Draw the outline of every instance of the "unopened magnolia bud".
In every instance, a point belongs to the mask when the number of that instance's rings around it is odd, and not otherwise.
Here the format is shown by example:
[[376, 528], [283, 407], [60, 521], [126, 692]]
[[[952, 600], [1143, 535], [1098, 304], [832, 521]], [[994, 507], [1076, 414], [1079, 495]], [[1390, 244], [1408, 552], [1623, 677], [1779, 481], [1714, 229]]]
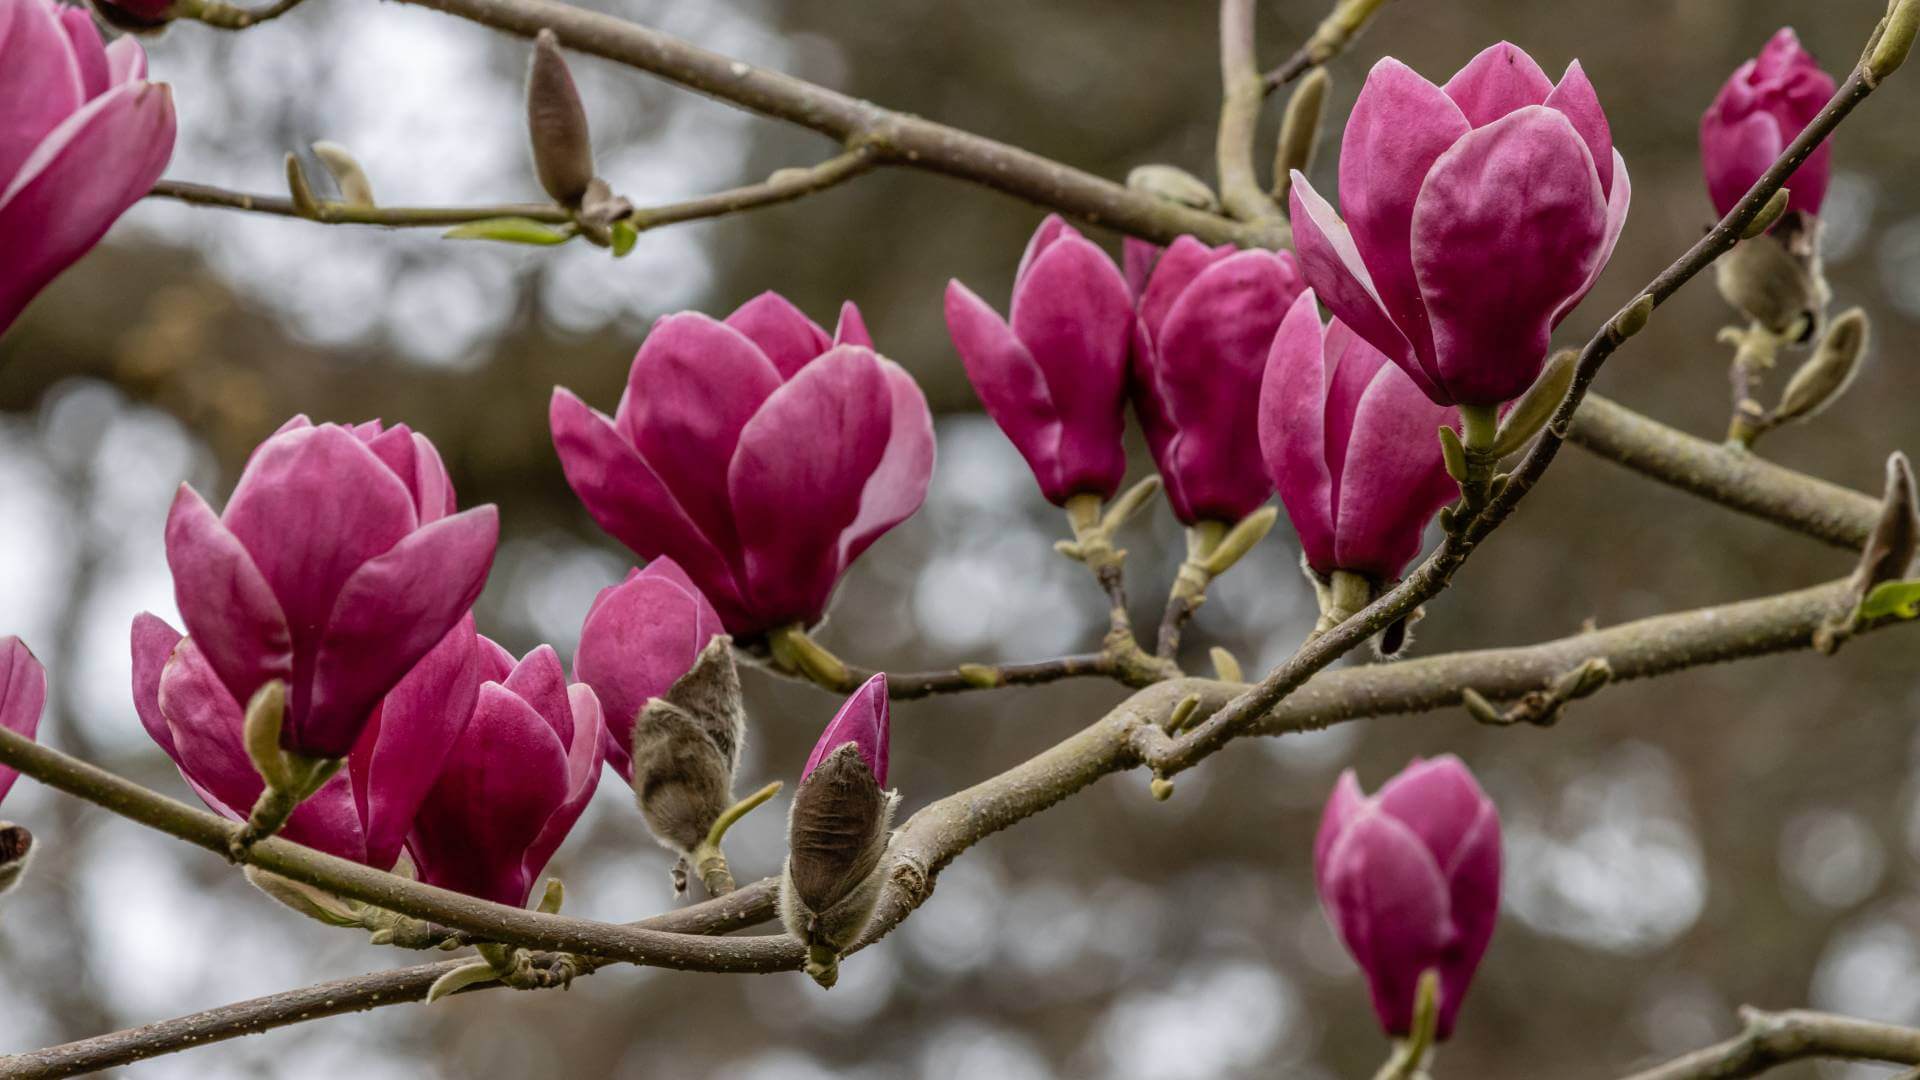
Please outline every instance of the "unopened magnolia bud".
[[1227, 532], [1205, 559], [1205, 569], [1210, 577], [1219, 577], [1236, 563], [1272, 529], [1279, 512], [1278, 506], [1266, 506], [1244, 517]]
[[342, 202], [349, 206], [364, 208], [372, 207], [376, 204], [370, 182], [362, 166], [347, 148], [340, 144], [328, 141], [312, 143], [313, 152], [334, 180]]
[[295, 786], [289, 761], [282, 747], [283, 728], [287, 685], [283, 680], [273, 679], [262, 685], [249, 701], [244, 714], [243, 741], [249, 757], [268, 787], [291, 791]]
[[1882, 26], [1879, 37], [1865, 65], [1874, 82], [1887, 77], [1904, 63], [1920, 30], [1920, 0], [1894, 0]]
[[1221, 204], [1211, 187], [1191, 173], [1172, 165], [1155, 163], [1135, 167], [1128, 175], [1127, 187], [1178, 204], [1211, 212], [1219, 212]]
[[1784, 213], [1791, 197], [1790, 189], [1783, 187], [1776, 190], [1766, 203], [1741, 231], [1740, 239], [1751, 239], [1764, 233], [1773, 227]]
[[8, 891], [24, 876], [34, 850], [32, 834], [25, 827], [10, 822], [0, 821], [0, 894]]
[[843, 743], [815, 766], [796, 792], [789, 820], [790, 852], [783, 875], [779, 910], [786, 930], [811, 949], [821, 948], [837, 956], [853, 946], [871, 918], [884, 884], [882, 861], [898, 796], [883, 790], [855, 743]]
[[1913, 576], [1916, 552], [1920, 550], [1920, 509], [1916, 508], [1917, 501], [1914, 474], [1904, 453], [1896, 452], [1889, 456], [1886, 468], [1886, 483], [1880, 517], [1862, 552], [1852, 584], [1856, 604], [1881, 583], [1906, 579]]
[[1772, 333], [1802, 342], [1816, 331], [1829, 294], [1820, 274], [1818, 255], [1810, 248], [1817, 225], [1797, 212], [1785, 216], [1776, 231], [1741, 242], [1715, 262], [1715, 281], [1719, 292], [1727, 302]]
[[1311, 165], [1324, 113], [1330, 77], [1324, 67], [1316, 67], [1300, 80], [1289, 99], [1276, 146], [1274, 198], [1279, 206], [1288, 207], [1292, 174], [1295, 170], [1305, 173]]
[[151, 34], [162, 30], [176, 17], [175, 4], [170, 0], [93, 0], [93, 8], [103, 22], [116, 29], [126, 32]]
[[1504, 457], [1519, 450], [1547, 423], [1566, 395], [1576, 371], [1578, 354], [1572, 350], [1564, 350], [1550, 358], [1540, 376], [1512, 407], [1499, 425], [1490, 453], [1496, 457]]
[[690, 670], [661, 697], [649, 700], [641, 709], [633, 730], [633, 786], [640, 809], [651, 832], [664, 846], [685, 856], [704, 840], [714, 823], [733, 802], [732, 781], [745, 735], [745, 715], [729, 637], [720, 634], [711, 640]]
[[320, 206], [296, 154], [289, 152], [285, 157], [285, 172], [291, 201], [296, 212], [302, 216], [311, 219], [318, 219], [320, 215]]
[[285, 906], [305, 916], [335, 927], [357, 927], [363, 925], [362, 914], [365, 909], [361, 906], [313, 887], [266, 871], [254, 866], [247, 866], [243, 873], [250, 884]]
[[594, 164], [587, 119], [582, 103], [553, 31], [542, 29], [537, 37], [529, 70], [526, 99], [529, 131], [535, 168], [541, 186], [556, 202], [569, 207], [578, 206], [594, 176]]
[[1863, 310], [1856, 307], [1842, 314], [1832, 322], [1811, 358], [1798, 369], [1788, 383], [1773, 414], [1774, 420], [1779, 422], [1804, 420], [1815, 416], [1843, 394], [1859, 371], [1869, 337], [1868, 320]]

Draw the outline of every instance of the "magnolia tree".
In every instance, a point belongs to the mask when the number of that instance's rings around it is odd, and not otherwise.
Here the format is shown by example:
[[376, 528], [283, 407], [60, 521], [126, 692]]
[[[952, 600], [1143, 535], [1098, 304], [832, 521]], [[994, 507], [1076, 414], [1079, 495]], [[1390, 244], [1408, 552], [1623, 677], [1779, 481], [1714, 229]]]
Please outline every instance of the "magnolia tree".
[[[551, 645], [514, 657], [474, 624], [499, 532], [494, 507], [462, 508], [434, 444], [396, 417], [337, 424], [295, 416], [256, 448], [220, 509], [183, 484], [161, 535], [183, 626], [131, 611], [132, 711], [207, 809], [192, 808], [34, 741], [48, 675], [17, 637], [0, 646], [0, 795], [21, 775], [227, 858], [273, 901], [381, 944], [462, 955], [249, 1001], [0, 1060], [0, 1076], [68, 1076], [330, 1015], [493, 988], [544, 990], [618, 964], [739, 973], [802, 970], [825, 989], [861, 975], [855, 954], [908, 920], [967, 847], [1119, 771], [1147, 770], [1153, 796], [1233, 740], [1450, 705], [1489, 725], [1551, 725], [1569, 703], [1622, 680], [1845, 640], [1920, 615], [1914, 477], [1898, 452], [1875, 499], [1761, 461], [1752, 447], [1773, 426], [1809, 420], [1845, 390], [1868, 343], [1865, 315], [1835, 308], [1820, 266], [1821, 211], [1834, 129], [1904, 61], [1920, 25], [1920, 0], [1896, 0], [1836, 81], [1785, 28], [1729, 77], [1700, 120], [1701, 165], [1719, 220], [1616, 313], [1579, 309], [1624, 232], [1633, 188], [1599, 88], [1575, 61], [1555, 80], [1516, 44], [1491, 44], [1441, 83], [1389, 57], [1375, 63], [1341, 132], [1337, 184], [1322, 192], [1303, 175], [1321, 138], [1328, 61], [1352, 44], [1383, 0], [1341, 0], [1290, 60], [1268, 72], [1257, 62], [1251, 0], [1223, 0], [1217, 185], [1159, 163], [1114, 184], [1028, 152], [742, 63], [629, 22], [543, 0], [412, 0], [533, 41], [526, 103], [533, 167], [550, 203], [480, 207], [386, 207], [344, 147], [316, 146], [326, 178], [287, 158], [288, 195], [244, 194], [161, 178], [176, 134], [169, 88], [149, 80], [138, 34], [184, 20], [239, 31], [293, 5], [245, 11], [214, 0], [105, 0], [93, 14], [49, 0], [0, 0], [1, 329], [140, 197], [156, 196], [330, 223], [436, 227], [486, 242], [595, 244], [621, 257], [643, 230], [802, 197], [881, 166], [929, 169], [989, 185], [1056, 211], [1032, 235], [1004, 307], [954, 280], [944, 296], [945, 326], [981, 402], [1067, 520], [1060, 553], [1083, 564], [1111, 602], [1110, 631], [1087, 654], [914, 673], [866, 671], [812, 637], [852, 562], [923, 503], [937, 450], [927, 400], [846, 303], [831, 334], [773, 291], [720, 318], [692, 311], [661, 318], [641, 343], [617, 404], [552, 391], [551, 445], [579, 502], [641, 564], [586, 609], [570, 669]], [[1850, 578], [1774, 597], [1662, 616], [1532, 646], [1407, 660], [1409, 628], [1538, 483], [1568, 440], [1670, 485], [1859, 552]], [[1312, 866], [1326, 916], [1362, 971], [1383, 1035], [1381, 1077], [1420, 1077], [1462, 1023], [1473, 977], [1496, 933], [1502, 866], [1500, 812], [1461, 759], [1415, 760], [1369, 795], [1351, 770], [1328, 793]], [[599, 174], [565, 49], [596, 55], [840, 140], [837, 157], [685, 203], [637, 208]], [[889, 790], [890, 702], [1074, 678], [1113, 679], [1134, 694], [1050, 750], [955, 794]], [[1593, 378], [1674, 293], [1708, 269], [1731, 309], [1733, 408], [1724, 445], [1681, 435], [1587, 393]], [[675, 864], [684, 906], [624, 925], [568, 917], [547, 867], [610, 766]], [[1218, 647], [1206, 677], [1178, 666], [1181, 631], [1219, 581], [1255, 543], [1294, 544], [1321, 606], [1317, 627], [1278, 667], [1250, 674]], [[780, 790], [736, 791], [741, 750], [756, 722], [741, 705], [746, 676], [805, 680], [844, 696], [807, 760], [789, 762], [788, 858], [739, 885], [723, 849], [728, 828]], [[1920, 1032], [1816, 1012], [1748, 1013], [1742, 1035], [1641, 1074], [1642, 1078], [1734, 1077], [1817, 1056], [1920, 1065]], [[1157, 633], [1145, 640], [1128, 619], [1121, 531], [1162, 494], [1188, 537]], [[0, 888], [32, 888], [30, 823], [0, 825]], [[1255, 132], [1268, 99], [1287, 96], [1271, 186], [1257, 178]], [[1127, 485], [1127, 414], [1137, 416], [1158, 473]], [[1596, 328], [1581, 349], [1550, 355], [1550, 334], [1569, 318]], [[1121, 233], [1120, 260], [1068, 220]], [[1369, 644], [1377, 662], [1330, 667]]]

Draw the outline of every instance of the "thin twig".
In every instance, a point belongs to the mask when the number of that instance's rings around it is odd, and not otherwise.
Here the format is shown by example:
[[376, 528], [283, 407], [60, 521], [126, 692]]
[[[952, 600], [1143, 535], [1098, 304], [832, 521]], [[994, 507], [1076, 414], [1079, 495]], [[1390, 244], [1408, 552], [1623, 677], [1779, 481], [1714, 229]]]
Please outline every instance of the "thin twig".
[[1217, 135], [1216, 153], [1221, 203], [1229, 214], [1243, 221], [1268, 221], [1281, 219], [1281, 212], [1257, 177], [1254, 161], [1254, 141], [1266, 91], [1256, 62], [1253, 0], [1220, 0], [1222, 102]]
[[1732, 1080], [1759, 1075], [1781, 1065], [1814, 1057], [1913, 1065], [1920, 1064], [1920, 1030], [1803, 1010], [1767, 1012], [1749, 1008], [1741, 1010], [1746, 1029], [1736, 1037], [1660, 1066], [1633, 1075], [1625, 1080]]
[[1284, 222], [1245, 223], [1161, 199], [1025, 150], [931, 120], [894, 110], [705, 49], [653, 29], [602, 13], [550, 0], [403, 0], [525, 37], [550, 28], [566, 47], [642, 70], [744, 109], [817, 131], [844, 145], [869, 145], [878, 163], [928, 170], [975, 182], [1079, 219], [1164, 243], [1188, 233], [1206, 242], [1283, 247], [1291, 236]]
[[1263, 75], [1263, 93], [1269, 94], [1338, 56], [1354, 40], [1384, 4], [1386, 0], [1336, 0], [1334, 8], [1318, 26], [1314, 34], [1285, 63]]

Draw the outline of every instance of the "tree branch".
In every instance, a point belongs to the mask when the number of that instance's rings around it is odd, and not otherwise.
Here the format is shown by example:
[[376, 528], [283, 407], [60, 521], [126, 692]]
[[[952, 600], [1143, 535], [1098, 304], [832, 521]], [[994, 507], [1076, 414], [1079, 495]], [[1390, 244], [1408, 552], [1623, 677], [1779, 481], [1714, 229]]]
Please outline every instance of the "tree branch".
[[1732, 1080], [1760, 1075], [1776, 1066], [1810, 1058], [1832, 1058], [1913, 1065], [1920, 1064], [1920, 1030], [1804, 1010], [1765, 1012], [1749, 1007], [1741, 1011], [1746, 1030], [1734, 1038], [1633, 1076], [1625, 1080]]
[[783, 74], [726, 57], [639, 24], [550, 0], [402, 0], [525, 37], [550, 28], [566, 47], [642, 70], [743, 109], [808, 128], [844, 144], [868, 146], [877, 163], [923, 169], [975, 182], [1085, 221], [1165, 243], [1187, 233], [1212, 244], [1281, 247], [1290, 239], [1284, 222], [1245, 223], [1160, 199], [1017, 147], [916, 116], [895, 111]]
[[1284, 63], [1263, 76], [1262, 92], [1269, 94], [1338, 56], [1359, 34], [1386, 0], [1336, 0], [1334, 8], [1316, 29], [1315, 33]]
[[[393, 228], [450, 226], [503, 217], [520, 217], [551, 224], [564, 224], [574, 220], [570, 210], [550, 203], [505, 204], [464, 207], [404, 207], [358, 206], [336, 201], [321, 202], [318, 216], [301, 213], [290, 198], [236, 192], [197, 183], [161, 180], [149, 191], [148, 197], [170, 198], [189, 203], [306, 219], [325, 224], [358, 224]], [[626, 218], [638, 231], [788, 202], [842, 183], [869, 171], [875, 163], [872, 153], [858, 146], [814, 166], [779, 170], [766, 180], [675, 203], [636, 209]]]
[[1272, 221], [1281, 219], [1280, 211], [1258, 180], [1254, 162], [1254, 141], [1266, 90], [1256, 61], [1253, 0], [1220, 0], [1222, 104], [1218, 127], [1216, 154], [1221, 203], [1230, 215], [1244, 221]]
[[1600, 396], [1589, 393], [1567, 428], [1567, 440], [1598, 456], [1657, 481], [1851, 551], [1859, 551], [1880, 516], [1880, 503], [1871, 497], [1773, 463], [1755, 455], [1701, 439], [1659, 423]]

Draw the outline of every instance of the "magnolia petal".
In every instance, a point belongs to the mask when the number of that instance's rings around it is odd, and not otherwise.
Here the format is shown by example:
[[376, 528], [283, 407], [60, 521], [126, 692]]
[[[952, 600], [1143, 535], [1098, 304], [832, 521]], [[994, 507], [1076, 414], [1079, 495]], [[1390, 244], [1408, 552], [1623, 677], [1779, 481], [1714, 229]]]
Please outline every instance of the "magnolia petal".
[[801, 368], [831, 347], [832, 343], [823, 329], [780, 294], [770, 290], [760, 294], [738, 308], [724, 320], [725, 324], [751, 340], [774, 366], [782, 379], [791, 379]]
[[1484, 127], [1524, 107], [1543, 104], [1555, 88], [1553, 83], [1528, 53], [1504, 40], [1487, 48], [1478, 54], [1445, 85], [1444, 92], [1456, 102], [1472, 128]]

